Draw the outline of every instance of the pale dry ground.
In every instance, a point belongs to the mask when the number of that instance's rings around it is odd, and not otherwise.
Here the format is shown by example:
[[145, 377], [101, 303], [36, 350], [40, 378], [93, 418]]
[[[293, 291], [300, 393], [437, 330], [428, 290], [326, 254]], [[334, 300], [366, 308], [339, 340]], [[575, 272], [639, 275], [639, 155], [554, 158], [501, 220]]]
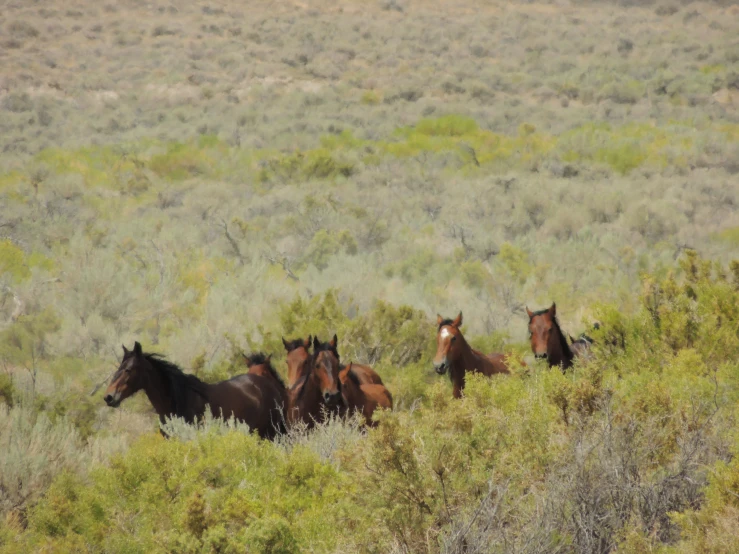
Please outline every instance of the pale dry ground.
[[[5, 107], [0, 129], [5, 165], [11, 165], [44, 147], [112, 143], [154, 136], [178, 140], [198, 133], [216, 133], [249, 146], [287, 147], [304, 146], [335, 127], [352, 128], [372, 137], [440, 110], [468, 113], [495, 131], [513, 132], [523, 120], [555, 133], [590, 120], [684, 119], [694, 116], [697, 101], [701, 117], [736, 118], [737, 84], [710, 92], [688, 90], [685, 97], [672, 106], [652, 90], [637, 102], [625, 104], [593, 101], [614, 75], [647, 81], [665, 68], [672, 77], [716, 64], [736, 68], [739, 8], [734, 5], [671, 2], [626, 8], [612, 3], [407, 2], [390, 0], [363, 3], [344, 0], [337, 2], [62, 2], [5, 2], [0, 17], [1, 43], [0, 103]], [[376, 106], [359, 104], [363, 92], [374, 91], [385, 101]], [[581, 81], [579, 94], [571, 88], [576, 79]]]

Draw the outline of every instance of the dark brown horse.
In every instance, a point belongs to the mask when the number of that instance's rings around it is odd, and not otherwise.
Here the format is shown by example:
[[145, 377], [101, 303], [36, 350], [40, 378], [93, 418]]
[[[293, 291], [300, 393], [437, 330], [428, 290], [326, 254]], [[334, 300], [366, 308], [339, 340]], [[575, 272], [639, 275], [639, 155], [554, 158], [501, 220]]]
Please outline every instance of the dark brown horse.
[[309, 349], [312, 343], [312, 338], [310, 334], [307, 339], [299, 339], [287, 340], [282, 337], [282, 341], [287, 353], [287, 364], [288, 368], [287, 383], [287, 387], [292, 387], [297, 381], [303, 370], [302, 366], [310, 357]]
[[353, 362], [341, 370], [339, 377], [342, 384], [342, 392], [346, 406], [347, 411], [351, 413], [357, 411], [364, 416], [366, 424], [373, 426], [377, 425], [372, 418], [374, 412], [378, 407], [388, 409], [392, 409], [393, 404], [392, 396], [388, 390], [384, 385], [376, 384], [362, 384], [358, 377], [353, 370]]
[[[368, 365], [364, 364], [352, 363], [353, 371], [354, 374], [361, 384], [372, 384], [383, 385], [383, 382], [380, 376]], [[340, 360], [340, 358], [337, 347], [338, 343], [339, 342], [336, 333], [328, 344], [331, 349], [338, 360]], [[342, 371], [346, 367], [341, 365]]]
[[528, 325], [532, 350], [536, 359], [546, 359], [550, 367], [559, 366], [564, 371], [572, 366], [575, 355], [569, 345], [566, 337], [560, 327], [556, 317], [556, 305], [554, 302], [550, 308], [534, 312], [526, 308], [529, 319]]
[[104, 399], [108, 406], [117, 407], [127, 398], [143, 389], [163, 424], [167, 417], [178, 416], [190, 423], [200, 420], [208, 407], [214, 417], [233, 418], [246, 424], [265, 438], [273, 438], [282, 420], [282, 397], [278, 387], [268, 378], [256, 375], [242, 375], [214, 384], [205, 383], [193, 375], [183, 373], [179, 367], [156, 354], [143, 353], [140, 343], [136, 342], [132, 352], [123, 347], [124, 356], [106, 391]]
[[339, 376], [340, 366], [332, 348], [329, 343], [322, 343], [314, 336], [313, 353], [305, 360], [299, 364], [296, 382], [288, 390], [288, 423], [293, 423], [301, 421], [311, 427], [318, 422], [322, 422], [327, 414], [340, 412], [345, 406], [341, 390], [342, 386]]
[[462, 324], [462, 312], [454, 320], [442, 318], [439, 314], [437, 318], [438, 327], [437, 336], [437, 351], [433, 362], [435, 371], [439, 374], [444, 375], [448, 369], [453, 386], [453, 398], [460, 398], [465, 385], [465, 374], [470, 371], [481, 373], [486, 376], [510, 373], [503, 354], [493, 353], [487, 356], [469, 346], [459, 329]]
[[[249, 370], [247, 375], [254, 375], [266, 378], [271, 381], [280, 392], [280, 405], [287, 408], [287, 388], [283, 380], [271, 363], [271, 355], [266, 355], [260, 352], [256, 352], [249, 355], [243, 354], [247, 366]], [[279, 431], [284, 431], [284, 423], [285, 413], [281, 414], [282, 419]]]

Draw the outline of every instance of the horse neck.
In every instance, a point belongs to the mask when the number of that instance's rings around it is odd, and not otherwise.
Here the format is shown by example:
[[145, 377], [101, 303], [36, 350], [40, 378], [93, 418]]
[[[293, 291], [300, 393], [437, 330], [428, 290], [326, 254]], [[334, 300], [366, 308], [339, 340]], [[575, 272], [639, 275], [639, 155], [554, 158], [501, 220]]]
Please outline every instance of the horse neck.
[[168, 416], [174, 415], [174, 403], [169, 390], [169, 386], [167, 378], [158, 369], [154, 369], [149, 372], [144, 388], [144, 391], [155, 410], [160, 417]]
[[464, 387], [465, 373], [468, 371], [473, 371], [481, 367], [482, 359], [482, 355], [474, 350], [470, 346], [461, 334], [457, 337], [460, 342], [461, 355], [455, 362], [451, 364], [450, 370], [451, 380], [455, 387], [455, 391]]
[[348, 377], [345, 383], [342, 383], [342, 392], [344, 393], [349, 404], [353, 404], [357, 405], [365, 403], [366, 396], [360, 385], [354, 382], [351, 377]]
[[320, 402], [320, 385], [315, 371], [312, 371], [310, 365], [311, 359], [307, 358], [303, 363], [300, 370], [297, 373], [297, 379], [293, 386], [290, 387], [289, 392], [293, 404], [298, 405], [304, 405], [308, 402], [317, 397]]
[[[162, 422], [166, 416], [173, 416], [177, 415], [184, 416], [186, 420], [190, 421], [197, 417], [202, 416], [208, 400], [190, 388], [189, 383], [185, 382], [186, 376], [182, 376], [185, 391], [187, 406], [185, 411], [181, 406], [179, 415], [175, 410], [175, 400], [170, 389], [171, 385], [168, 377], [164, 375], [163, 371], [155, 367], [150, 373], [148, 380], [144, 389], [146, 394], [159, 416]], [[211, 385], [198, 380], [203, 388], [207, 392]]]
[[559, 327], [558, 323], [554, 322], [552, 328], [547, 346], [548, 360], [550, 366], [554, 366], [563, 365], [563, 367], [568, 368], [572, 365], [572, 361], [574, 356], [570, 348], [564, 335]]
[[286, 389], [284, 383], [277, 379], [270, 369], [266, 367], [260, 366], [254, 366], [248, 370], [248, 374], [255, 375], [262, 377], [268, 380], [274, 384], [278, 389], [282, 390]]

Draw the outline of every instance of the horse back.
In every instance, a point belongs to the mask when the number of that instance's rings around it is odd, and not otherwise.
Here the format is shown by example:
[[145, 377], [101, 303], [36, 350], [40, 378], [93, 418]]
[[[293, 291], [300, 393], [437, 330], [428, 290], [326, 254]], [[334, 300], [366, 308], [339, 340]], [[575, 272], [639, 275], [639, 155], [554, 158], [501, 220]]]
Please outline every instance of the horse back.
[[361, 385], [362, 391], [366, 397], [380, 407], [386, 409], [392, 409], [393, 405], [393, 400], [390, 392], [384, 385], [372, 384], [367, 385]]
[[369, 365], [353, 363], [352, 362], [351, 371], [358, 379], [361, 385], [383, 385], [383, 382], [381, 378]]
[[506, 359], [505, 355], [500, 353], [492, 353], [485, 356], [489, 362], [489, 369], [487, 373], [483, 372], [488, 376], [494, 374], [509, 374], [510, 372]]
[[233, 417], [239, 421], [246, 423], [251, 429], [256, 430], [261, 437], [272, 438], [284, 419], [283, 411], [285, 404], [285, 396], [276, 384], [269, 378], [260, 375], [243, 374], [211, 386], [209, 397], [209, 404], [214, 415], [221, 415], [225, 418]]

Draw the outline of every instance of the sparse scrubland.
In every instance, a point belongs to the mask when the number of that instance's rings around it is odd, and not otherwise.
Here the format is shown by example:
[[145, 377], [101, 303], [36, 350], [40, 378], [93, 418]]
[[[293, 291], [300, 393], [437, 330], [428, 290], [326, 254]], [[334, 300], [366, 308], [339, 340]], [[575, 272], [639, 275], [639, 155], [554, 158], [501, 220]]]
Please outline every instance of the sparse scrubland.
[[[10, 2], [0, 10], [0, 500], [0, 552], [323, 552], [718, 553], [739, 552], [739, 260], [739, 53], [739, 8], [730, 2], [461, 2], [385, 0], [374, 2], [125, 2]], [[135, 339], [209, 382], [245, 371], [241, 351], [268, 351], [283, 371], [283, 337], [338, 334], [342, 361], [372, 363], [394, 395], [395, 411], [378, 414], [375, 430], [334, 419], [310, 432], [298, 427], [267, 443], [236, 424], [207, 420], [200, 430], [172, 420], [165, 441], [143, 394], [116, 411], [105, 407], [99, 390]], [[469, 380], [463, 400], [452, 400], [449, 382], [432, 374], [436, 312], [454, 316], [460, 309], [473, 347], [506, 352], [531, 363], [506, 377]], [[526, 307], [542, 308], [554, 301], [564, 330], [575, 336], [599, 320], [594, 357], [565, 374], [532, 362], [526, 342]]]

